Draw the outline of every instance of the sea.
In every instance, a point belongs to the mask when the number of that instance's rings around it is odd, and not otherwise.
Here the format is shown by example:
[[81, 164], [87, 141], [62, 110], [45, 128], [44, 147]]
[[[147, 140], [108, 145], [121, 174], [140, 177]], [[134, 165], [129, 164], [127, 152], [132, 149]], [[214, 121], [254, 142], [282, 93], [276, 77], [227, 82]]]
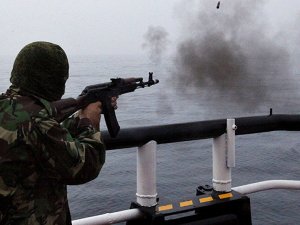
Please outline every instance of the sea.
[[[273, 79], [271, 74], [264, 74], [264, 71], [258, 71], [274, 88], [268, 87], [268, 96], [260, 99], [250, 99], [251, 93], [242, 96], [238, 100], [231, 95], [226, 97], [226, 90], [214, 92], [213, 87], [209, 94], [196, 85], [176, 75], [176, 65], [172, 59], [167, 58], [155, 63], [144, 56], [122, 55], [99, 56], [93, 55], [70, 55], [69, 59], [70, 65], [70, 76], [67, 82], [65, 97], [75, 97], [81, 93], [85, 86], [98, 83], [108, 82], [112, 78], [142, 77], [147, 80], [149, 72], [153, 72], [155, 78], [160, 80], [159, 84], [124, 95], [120, 96], [118, 100], [118, 108], [116, 112], [121, 129], [126, 128], [179, 123], [250, 116], [268, 115], [271, 107], [274, 114], [296, 114], [300, 112], [300, 76], [297, 72], [296, 66], [291, 76], [278, 75]], [[277, 131], [265, 133], [236, 136], [236, 165], [232, 172], [232, 186], [236, 187], [242, 185], [266, 180], [281, 179], [300, 180], [300, 132]], [[129, 209], [131, 202], [136, 201], [136, 154], [137, 148], [124, 149], [107, 151], [105, 164], [99, 176], [94, 180], [86, 184], [68, 187], [68, 197], [73, 220], [96, 215]], [[157, 158], [157, 192], [161, 203], [169, 203], [195, 196], [197, 186], [207, 184], [212, 186], [212, 139], [158, 145]], [[261, 192], [250, 194], [252, 219], [253, 225], [292, 225], [300, 223], [300, 190], [270, 190]], [[14, 56], [0, 56], [0, 89], [3, 93], [10, 84], [9, 79], [14, 59]], [[101, 120], [101, 130], [106, 130], [104, 119]], [[250, 105], [245, 106], [248, 100]], [[260, 85], [259, 80], [256, 85]], [[245, 88], [241, 86], [235, 88]], [[254, 86], [252, 91], [256, 91]]]

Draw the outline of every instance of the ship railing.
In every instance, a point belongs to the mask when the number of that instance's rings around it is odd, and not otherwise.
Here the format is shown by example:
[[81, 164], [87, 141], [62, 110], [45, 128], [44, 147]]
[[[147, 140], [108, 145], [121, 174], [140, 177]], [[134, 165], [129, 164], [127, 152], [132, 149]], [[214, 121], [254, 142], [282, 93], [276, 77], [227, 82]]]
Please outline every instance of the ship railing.
[[[295, 189], [300, 190], [300, 181], [292, 180], [270, 180], [244, 185], [237, 187], [231, 187], [231, 171], [235, 166], [235, 136], [257, 133], [276, 131], [300, 131], [300, 115], [292, 115], [279, 114], [275, 115], [244, 117], [233, 119], [224, 119], [165, 125], [122, 129], [117, 138], [110, 138], [107, 132], [103, 132], [103, 139], [106, 144], [107, 150], [121, 149], [139, 146], [137, 149], [137, 185], [136, 202], [140, 205], [146, 207], [151, 207], [157, 205], [156, 172], [156, 150], [157, 144], [172, 143], [178, 142], [213, 138], [213, 143], [212, 147], [213, 163], [212, 167], [213, 173], [212, 183], [214, 191], [221, 192], [229, 192], [233, 190], [242, 194], [246, 194], [273, 189]], [[141, 218], [146, 215], [138, 209], [130, 209], [121, 211], [110, 213], [79, 219], [72, 222], [73, 225], [92, 225], [113, 224]]]

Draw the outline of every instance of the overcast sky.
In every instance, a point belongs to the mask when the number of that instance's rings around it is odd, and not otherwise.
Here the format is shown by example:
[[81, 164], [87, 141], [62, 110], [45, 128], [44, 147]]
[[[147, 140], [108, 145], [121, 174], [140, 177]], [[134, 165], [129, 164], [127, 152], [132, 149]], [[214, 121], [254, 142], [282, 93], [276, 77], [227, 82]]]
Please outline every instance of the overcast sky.
[[172, 33], [176, 31], [176, 23], [174, 19], [173, 9], [174, 5], [177, 1], [173, 0], [69, 0], [1, 0], [0, 17], [0, 26], [1, 30], [0, 41], [1, 54], [14, 54], [27, 43], [38, 40], [45, 40], [59, 44], [70, 54], [132, 54], [141, 53], [141, 47], [143, 40], [143, 36], [146, 32], [149, 26], [155, 26], [160, 25]]
[[[0, 55], [16, 55], [19, 50], [26, 44], [34, 41], [41, 40], [53, 42], [62, 46], [68, 54], [145, 54], [142, 46], [144, 39], [143, 35], [147, 32], [149, 26], [161, 26], [167, 31], [171, 49], [175, 47], [183, 31], [182, 27], [184, 24], [181, 17], [181, 8], [196, 7], [201, 8], [201, 0], [84, 0], [1, 0], [0, 7], [0, 26], [1, 30], [0, 41]], [[264, 9], [264, 14], [257, 15], [257, 19], [266, 22], [274, 30], [284, 30], [286, 36], [290, 32], [291, 36], [297, 39], [296, 33], [299, 28], [295, 21], [299, 21], [300, 1], [296, 0], [267, 0]], [[226, 9], [226, 5], [230, 5], [230, 0], [220, 0], [221, 4], [219, 13]], [[208, 10], [217, 10], [216, 7], [218, 1], [214, 0], [209, 0], [211, 6]], [[242, 3], [244, 0], [238, 0]]]

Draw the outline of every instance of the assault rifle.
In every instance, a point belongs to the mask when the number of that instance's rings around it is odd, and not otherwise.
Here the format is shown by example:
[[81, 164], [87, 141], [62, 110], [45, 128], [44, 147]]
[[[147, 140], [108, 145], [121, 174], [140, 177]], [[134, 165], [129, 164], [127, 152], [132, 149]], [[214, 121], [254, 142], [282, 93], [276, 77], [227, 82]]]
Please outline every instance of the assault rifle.
[[55, 118], [58, 122], [61, 122], [67, 118], [80, 109], [84, 108], [91, 103], [98, 101], [102, 101], [102, 113], [104, 114], [105, 120], [109, 133], [111, 137], [116, 137], [120, 129], [115, 113], [115, 109], [111, 105], [111, 97], [118, 96], [127, 93], [132, 92], [139, 88], [149, 87], [158, 83], [159, 80], [153, 78], [153, 73], [149, 73], [149, 77], [147, 82], [143, 82], [143, 78], [129, 78], [125, 79], [121, 78], [112, 78], [110, 82], [87, 86], [77, 98], [78, 99], [70, 98], [64, 99], [56, 101], [51, 103], [51, 107], [53, 110]]

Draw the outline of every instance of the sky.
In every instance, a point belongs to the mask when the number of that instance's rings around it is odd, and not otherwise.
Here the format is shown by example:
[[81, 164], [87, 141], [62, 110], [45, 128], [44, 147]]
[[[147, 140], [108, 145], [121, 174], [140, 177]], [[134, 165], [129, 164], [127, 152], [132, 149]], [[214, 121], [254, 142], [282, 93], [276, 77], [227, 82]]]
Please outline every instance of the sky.
[[[53, 42], [62, 46], [68, 54], [78, 55], [121, 54], [145, 54], [145, 49], [143, 49], [144, 37], [150, 26], [159, 26], [164, 28], [168, 35], [168, 39], [170, 44], [169, 51], [176, 48], [176, 45], [179, 41], [186, 25], [183, 20], [184, 14], [184, 9], [191, 7], [202, 8], [204, 0], [62, 0], [1, 0], [0, 5], [0, 26], [1, 30], [0, 41], [0, 55], [16, 55], [22, 47], [28, 43], [40, 40]], [[257, 20], [267, 23], [274, 33], [281, 31], [292, 34], [294, 40], [297, 36], [298, 28], [296, 23], [299, 19], [300, 5], [300, 1], [294, 0], [282, 1], [284, 0], [266, 0], [262, 15], [257, 14]], [[216, 10], [217, 0], [205, 0], [210, 4], [205, 4], [208, 10]], [[231, 0], [222, 0], [219, 11], [221, 13], [229, 5]]]
[[171, 33], [176, 32], [176, 23], [174, 22], [173, 7], [177, 1], [171, 0], [106, 0], [47, 0], [1, 0], [0, 13], [0, 25], [1, 29], [0, 42], [0, 50], [2, 55], [9, 54], [15, 54], [26, 44], [38, 40], [43, 40], [53, 42], [60, 45], [70, 54], [138, 54], [142, 52], [143, 36], [146, 32], [149, 26], [163, 26]]

